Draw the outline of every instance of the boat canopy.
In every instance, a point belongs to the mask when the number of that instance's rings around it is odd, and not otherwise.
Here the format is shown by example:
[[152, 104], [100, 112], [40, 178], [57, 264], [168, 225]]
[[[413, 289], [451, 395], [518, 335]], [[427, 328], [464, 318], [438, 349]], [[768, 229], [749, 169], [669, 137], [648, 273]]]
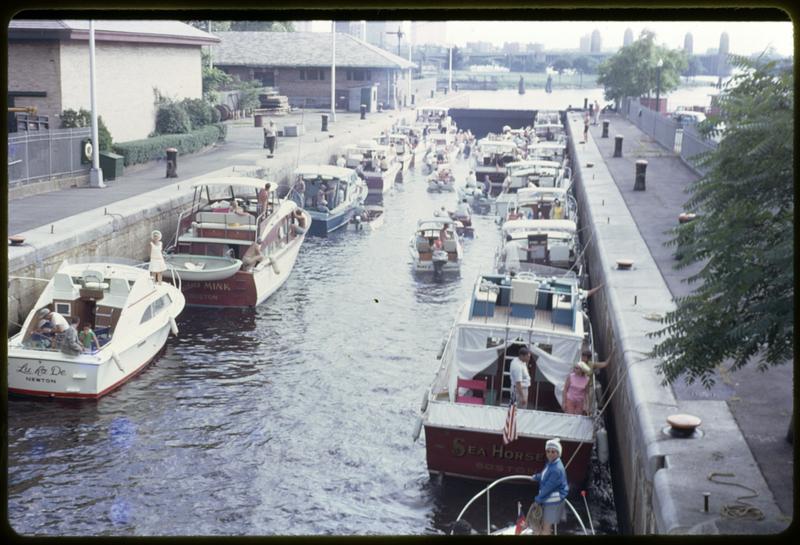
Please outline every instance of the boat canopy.
[[521, 204], [524, 202], [534, 202], [542, 200], [550, 200], [557, 198], [563, 202], [566, 197], [566, 189], [562, 187], [527, 187], [521, 188], [517, 191], [517, 201]]
[[506, 221], [503, 225], [503, 232], [504, 236], [521, 232], [531, 232], [560, 231], [574, 234], [577, 230], [575, 222], [571, 220], [543, 219], [519, 219]]
[[349, 180], [355, 173], [355, 170], [348, 168], [341, 167], [333, 165], [311, 164], [304, 164], [298, 166], [293, 173], [294, 177], [299, 175], [304, 177], [302, 178], [321, 176], [323, 179], [328, 178], [336, 178], [345, 180]]
[[477, 144], [483, 153], [499, 153], [516, 150], [517, 146], [513, 141], [507, 140], [483, 139]]
[[519, 170], [526, 169], [557, 169], [561, 167], [561, 163], [555, 161], [543, 160], [522, 160], [511, 162], [506, 165], [509, 171], [515, 173]]
[[266, 183], [271, 183], [277, 187], [276, 183], [269, 180], [247, 177], [240, 177], [230, 176], [232, 177], [209, 178], [197, 180], [190, 185], [194, 188], [210, 186], [208, 187], [225, 187], [236, 186], [253, 188], [259, 190], [264, 187]]

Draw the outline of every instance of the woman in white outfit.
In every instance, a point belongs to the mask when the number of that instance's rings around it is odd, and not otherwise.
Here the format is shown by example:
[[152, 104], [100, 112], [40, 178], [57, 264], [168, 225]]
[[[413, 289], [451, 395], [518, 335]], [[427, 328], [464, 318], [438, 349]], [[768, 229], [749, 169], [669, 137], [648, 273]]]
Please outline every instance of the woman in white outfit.
[[161, 284], [163, 271], [166, 270], [166, 263], [163, 256], [162, 243], [161, 241], [162, 235], [160, 231], [154, 230], [151, 235], [150, 246], [150, 257], [149, 270], [157, 284]]

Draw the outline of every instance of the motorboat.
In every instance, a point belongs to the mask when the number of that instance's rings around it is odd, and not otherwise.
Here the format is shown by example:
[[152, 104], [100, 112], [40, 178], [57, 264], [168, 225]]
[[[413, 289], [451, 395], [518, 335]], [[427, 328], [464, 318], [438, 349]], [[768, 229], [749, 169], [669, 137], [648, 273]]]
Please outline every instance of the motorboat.
[[[185, 299], [180, 288], [180, 281], [156, 283], [145, 266], [114, 258], [108, 260], [93, 258], [82, 263], [63, 262], [43, 290], [18, 333], [8, 340], [8, 390], [10, 394], [62, 398], [98, 398], [113, 391], [144, 370], [162, 351], [170, 333], [178, 334], [176, 319], [185, 307]], [[85, 323], [93, 327], [99, 345], [75, 355], [60, 351], [58, 334], [48, 335], [37, 332], [40, 320], [39, 311], [46, 308], [68, 319], [79, 318], [79, 332]]]
[[456, 210], [448, 213], [450, 218], [455, 222], [456, 230], [461, 237], [468, 238], [474, 238], [474, 229], [472, 223], [472, 217], [469, 204], [464, 198]]
[[402, 180], [402, 166], [397, 160], [396, 156], [390, 147], [379, 144], [373, 140], [362, 140], [356, 146], [362, 156], [362, 161], [355, 167], [358, 174], [364, 181], [368, 189], [368, 197], [382, 199], [383, 194], [387, 193], [396, 183]]
[[425, 107], [417, 109], [416, 114], [415, 124], [421, 132], [423, 128], [427, 127], [430, 132], [439, 132], [443, 126], [447, 132], [454, 132], [451, 128], [452, 124], [452, 120], [448, 114], [448, 109], [443, 107]]
[[354, 230], [360, 231], [369, 230], [375, 230], [381, 227], [384, 223], [384, 208], [379, 205], [364, 205], [353, 217], [350, 222], [350, 224]]
[[[408, 135], [399, 132], [384, 135], [377, 140], [379, 144], [387, 146], [394, 151], [388, 155], [394, 155], [395, 159], [401, 166], [401, 173], [407, 170], [413, 165], [415, 158], [414, 149]], [[403, 175], [397, 180], [403, 182]]]
[[[587, 405], [588, 415], [565, 413], [561, 406], [561, 396], [566, 378], [580, 358], [585, 335], [592, 335], [583, 306], [584, 294], [575, 275], [549, 277], [520, 272], [516, 277], [479, 274], [469, 298], [460, 310], [442, 348], [435, 378], [424, 396], [415, 436], [424, 428], [427, 468], [431, 476], [442, 475], [489, 481], [512, 475], [531, 475], [541, 470], [546, 462], [544, 449], [547, 439], [560, 437], [568, 481], [579, 488], [587, 478], [594, 441], [597, 406], [594, 378], [588, 387], [593, 394]], [[523, 345], [531, 350], [529, 401], [527, 408], [516, 408], [516, 439], [504, 445], [503, 435], [511, 399], [510, 364]]]
[[555, 162], [561, 165], [566, 165], [568, 148], [567, 141], [564, 139], [559, 141], [539, 141], [528, 145], [526, 158], [530, 160], [543, 160]]
[[308, 234], [319, 236], [325, 236], [347, 225], [356, 213], [367, 197], [367, 189], [365, 184], [353, 169], [327, 165], [316, 165], [310, 164], [299, 166], [294, 172], [293, 176], [295, 180], [302, 179], [305, 185], [305, 193], [304, 200], [305, 208], [312, 220]]
[[506, 176], [506, 165], [517, 160], [518, 153], [518, 146], [511, 140], [491, 135], [478, 141], [474, 155], [475, 159], [475, 173], [477, 181], [481, 183], [488, 179], [490, 185], [489, 198], [496, 198], [502, 191], [502, 184]]
[[174, 242], [167, 250], [166, 260], [172, 267], [164, 275], [178, 275], [182, 281], [182, 289], [188, 305], [207, 307], [253, 307], [262, 303], [285, 282], [292, 270], [306, 233], [313, 224], [310, 214], [299, 208], [294, 200], [277, 198], [274, 191], [269, 190], [266, 201], [259, 205], [259, 192], [265, 191], [266, 180], [242, 176], [231, 176], [200, 179], [192, 184], [194, 194], [191, 206], [180, 214]]
[[442, 192], [444, 191], [451, 192], [455, 191], [455, 177], [449, 163], [443, 163], [438, 165], [436, 171], [427, 178], [428, 185], [427, 190], [430, 192]]
[[[409, 249], [412, 259], [415, 272], [432, 272], [436, 274], [459, 272], [463, 253], [461, 241], [452, 220], [447, 217], [436, 217], [432, 218], [419, 220], [414, 234], [409, 241]], [[445, 239], [441, 239], [442, 229], [445, 229]]]
[[500, 221], [504, 221], [509, 208], [517, 200], [519, 191], [531, 187], [569, 187], [569, 177], [570, 171], [569, 167], [562, 167], [561, 163], [541, 160], [522, 160], [507, 164], [507, 175], [502, 184], [503, 190], [495, 200], [495, 210]]
[[578, 235], [575, 222], [571, 220], [518, 219], [507, 221], [502, 228], [503, 237], [495, 255], [495, 266], [497, 271], [504, 274], [524, 272], [536, 272], [541, 274], [560, 275], [571, 269], [579, 276], [583, 271], [580, 263], [575, 264], [580, 258]]

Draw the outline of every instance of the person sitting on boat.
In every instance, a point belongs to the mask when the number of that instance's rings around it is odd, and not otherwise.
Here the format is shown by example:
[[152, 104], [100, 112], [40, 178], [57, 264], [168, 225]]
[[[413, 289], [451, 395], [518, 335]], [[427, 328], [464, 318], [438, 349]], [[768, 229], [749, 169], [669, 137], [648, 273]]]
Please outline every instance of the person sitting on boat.
[[80, 343], [85, 351], [90, 352], [94, 344], [95, 350], [99, 350], [100, 347], [99, 342], [95, 333], [92, 329], [90, 323], [83, 324], [82, 331], [78, 335]]
[[73, 355], [80, 355], [83, 351], [83, 347], [78, 338], [77, 328], [80, 321], [78, 317], [72, 317], [69, 326], [64, 333], [60, 345], [60, 349], [62, 353]]
[[31, 337], [33, 341], [40, 342], [44, 347], [48, 347], [52, 345], [55, 338], [64, 333], [69, 326], [68, 322], [62, 315], [47, 308], [42, 308], [37, 313], [38, 322], [36, 327], [33, 331]]
[[450, 231], [449, 233], [449, 228], [450, 224], [448, 223], [444, 223], [439, 233], [439, 239], [442, 243], [443, 245], [446, 240], [450, 240], [452, 237]]
[[247, 215], [247, 213], [243, 208], [240, 203], [238, 199], [233, 201], [231, 213], [238, 215]]
[[468, 174], [466, 180], [466, 187], [469, 188], [476, 188], [477, 186], [477, 182], [474, 170], [471, 169]]
[[301, 209], [295, 209], [292, 215], [292, 219], [291, 228], [292, 233], [296, 235], [300, 235], [305, 233], [307, 228], [306, 225], [306, 220]]
[[370, 166], [371, 170], [375, 172], [379, 171], [380, 167], [380, 161], [377, 155], [378, 154], [373, 154], [371, 159], [370, 162]]
[[326, 192], [327, 186], [323, 185], [318, 191], [317, 196], [317, 202], [316, 206], [317, 210], [327, 213], [331, 211], [328, 207], [328, 201], [326, 196]]
[[533, 510], [537, 506], [541, 507], [541, 524], [540, 528], [534, 528], [534, 532], [539, 535], [551, 535], [552, 527], [560, 521], [565, 500], [569, 493], [569, 489], [565, 469], [561, 460], [562, 448], [559, 438], [554, 438], [547, 441], [545, 445], [545, 455], [548, 461], [542, 471], [532, 475], [532, 480], [539, 483], [539, 491], [534, 500]]
[[262, 261], [266, 258], [265, 257], [262, 252], [260, 243], [256, 243], [252, 244], [245, 253], [242, 258], [242, 262], [245, 267], [245, 270], [249, 271], [251, 270]]
[[150, 248], [150, 259], [149, 270], [152, 275], [154, 280], [160, 285], [162, 281], [162, 274], [167, 268], [163, 255], [161, 238], [162, 239], [161, 231], [155, 230], [151, 233]]
[[531, 352], [525, 345], [519, 349], [518, 355], [510, 362], [510, 376], [513, 389], [512, 393], [518, 409], [526, 409], [528, 404], [528, 390], [531, 383], [530, 374], [528, 367], [531, 357]]
[[564, 219], [564, 210], [561, 204], [559, 199], [555, 198], [553, 202], [552, 214], [551, 215], [552, 219]]
[[346, 158], [344, 154], [342, 154], [337, 158], [336, 165], [341, 168], [345, 168], [346, 166]]
[[386, 156], [382, 156], [380, 160], [380, 171], [384, 171], [388, 170], [389, 166], [389, 164], [388, 160]]

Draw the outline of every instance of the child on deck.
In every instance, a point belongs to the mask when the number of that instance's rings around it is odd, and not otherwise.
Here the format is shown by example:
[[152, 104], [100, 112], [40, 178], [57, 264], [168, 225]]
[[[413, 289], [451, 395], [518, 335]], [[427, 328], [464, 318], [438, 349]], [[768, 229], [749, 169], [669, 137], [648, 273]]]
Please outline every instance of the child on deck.
[[94, 343], [95, 350], [99, 350], [100, 347], [99, 342], [95, 333], [92, 329], [89, 323], [83, 325], [82, 331], [78, 335], [79, 340], [85, 351], [90, 352]]

